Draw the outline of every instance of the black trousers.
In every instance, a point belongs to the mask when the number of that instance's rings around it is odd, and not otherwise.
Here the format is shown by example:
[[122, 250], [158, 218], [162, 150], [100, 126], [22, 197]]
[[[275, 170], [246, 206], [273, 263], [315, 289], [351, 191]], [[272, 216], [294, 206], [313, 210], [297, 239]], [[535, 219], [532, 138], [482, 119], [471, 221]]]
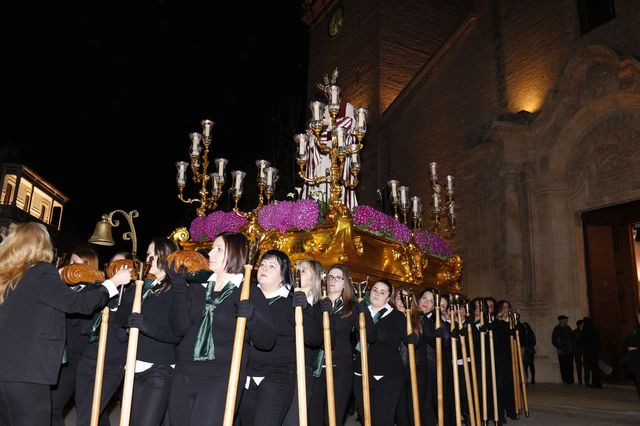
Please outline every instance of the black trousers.
[[63, 410], [73, 395], [75, 390], [76, 377], [79, 360], [78, 358], [70, 358], [68, 364], [64, 364], [61, 368], [59, 375], [57, 384], [51, 387], [51, 426], [65, 426]]
[[[581, 353], [575, 353], [573, 356], [578, 383], [581, 384], [583, 383], [583, 354]], [[586, 371], [586, 365], [585, 368], [585, 383], [589, 384], [587, 379], [586, 381], [587, 372]]]
[[[224, 416], [228, 382], [228, 375], [199, 377], [187, 375], [180, 372], [174, 372], [171, 382], [169, 409], [170, 424], [184, 426], [211, 426], [215, 420], [221, 424]], [[245, 377], [241, 374], [239, 379], [236, 408], [243, 392]]]
[[570, 354], [566, 355], [562, 354], [558, 354], [558, 358], [562, 380], [566, 384], [574, 384], [573, 371], [573, 356]]
[[[287, 412], [284, 420], [281, 426], [297, 426], [299, 423], [299, 413], [298, 394], [298, 390], [297, 379], [293, 390], [294, 391], [292, 399], [291, 404]], [[312, 368], [307, 366], [305, 369], [306, 400], [307, 410], [307, 417], [309, 417], [309, 411], [308, 409], [313, 389], [313, 372]]]
[[[95, 378], [96, 360], [84, 357], [79, 361], [76, 381], [75, 400], [76, 404], [77, 418], [76, 426], [87, 426], [90, 424], [94, 382]], [[119, 388], [124, 376], [124, 364], [120, 362], [105, 362], [101, 398], [100, 409], [101, 417], [104, 416], [108, 426], [108, 413], [105, 413], [107, 406], [112, 398]]]
[[0, 423], [4, 426], [47, 426], [51, 424], [51, 386], [44, 384], [38, 384], [18, 382], [0, 381]]
[[[336, 422], [339, 426], [344, 424], [352, 393], [354, 380], [353, 368], [350, 364], [349, 366], [334, 366], [334, 392], [336, 415]], [[308, 415], [308, 424], [311, 426], [319, 426], [328, 425], [328, 414], [327, 401], [326, 378], [325, 369], [323, 369], [321, 375], [313, 378], [313, 386]]]
[[154, 365], [146, 371], [135, 374], [132, 404], [131, 425], [136, 426], [159, 426], [161, 425], [167, 411], [171, 386], [171, 380], [173, 369], [170, 365]]
[[281, 369], [276, 371], [270, 371], [266, 377], [257, 385], [253, 379], [250, 380], [249, 387], [244, 392], [240, 404], [240, 420], [242, 426], [280, 426], [283, 421], [290, 406], [294, 391], [295, 376], [291, 370], [285, 370]]
[[535, 384], [535, 353], [530, 352], [525, 350], [524, 356], [523, 357], [523, 361], [525, 372], [526, 377], [530, 377], [530, 382]]
[[[370, 390], [370, 396], [371, 416], [372, 426], [388, 426], [394, 424], [394, 418], [401, 389], [404, 383], [403, 374], [394, 375], [389, 373], [377, 381], [372, 375], [369, 380]], [[362, 376], [354, 375], [354, 394], [360, 417], [364, 420]]]
[[596, 355], [589, 355], [585, 354], [584, 359], [585, 375], [584, 379], [584, 383], [591, 386], [598, 387], [602, 386], [599, 365], [599, 358], [596, 353]]

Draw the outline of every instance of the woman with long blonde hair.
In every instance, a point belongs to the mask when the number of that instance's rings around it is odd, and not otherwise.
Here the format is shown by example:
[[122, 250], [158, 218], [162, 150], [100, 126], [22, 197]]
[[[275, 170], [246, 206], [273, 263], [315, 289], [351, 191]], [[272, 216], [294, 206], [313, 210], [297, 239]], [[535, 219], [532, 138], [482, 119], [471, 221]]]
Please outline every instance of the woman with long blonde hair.
[[51, 385], [56, 383], [63, 357], [65, 342], [65, 313], [82, 313], [89, 314], [107, 303], [109, 298], [117, 294], [116, 287], [130, 281], [130, 271], [121, 270], [113, 277], [94, 289], [82, 292], [74, 292], [65, 285], [51, 262], [53, 258], [53, 248], [47, 229], [41, 224], [31, 222], [17, 225], [0, 245], [0, 346], [4, 348], [0, 353], [0, 421], [9, 426], [32, 426], [49, 425], [51, 421]]

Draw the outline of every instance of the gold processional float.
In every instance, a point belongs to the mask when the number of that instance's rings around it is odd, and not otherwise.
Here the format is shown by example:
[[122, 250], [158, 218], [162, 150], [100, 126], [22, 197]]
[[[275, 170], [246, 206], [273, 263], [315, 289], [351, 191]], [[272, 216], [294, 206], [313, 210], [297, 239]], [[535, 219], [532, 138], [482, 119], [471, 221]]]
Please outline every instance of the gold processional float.
[[[436, 287], [443, 292], [460, 293], [461, 259], [445, 239], [453, 236], [455, 225], [453, 177], [447, 175], [446, 200], [441, 200], [441, 187], [438, 181], [436, 162], [430, 163], [431, 197], [431, 218], [429, 230], [423, 229], [422, 204], [418, 196], [409, 197], [409, 188], [394, 180], [387, 182], [394, 213], [393, 217], [368, 206], [353, 206], [360, 168], [359, 156], [366, 131], [367, 109], [354, 107], [340, 97], [340, 89], [336, 84], [337, 70], [330, 80], [325, 74], [324, 83], [318, 85], [327, 96], [328, 104], [317, 101], [310, 102], [311, 118], [307, 132], [296, 135], [298, 174], [305, 185], [301, 195], [299, 187], [297, 201], [275, 201], [274, 194], [279, 171], [266, 160], [257, 160], [258, 206], [249, 212], [241, 212], [237, 205], [242, 196], [245, 171], [231, 171], [231, 193], [235, 206], [231, 212], [216, 210], [225, 180], [227, 160], [221, 157], [214, 160], [214, 172], [209, 174], [212, 120], [202, 120], [202, 133], [191, 133], [190, 162], [176, 162], [178, 197], [184, 203], [197, 205], [197, 216], [188, 228], [182, 227], [173, 231], [171, 236], [184, 250], [208, 251], [216, 234], [223, 232], [241, 232], [253, 243], [258, 242], [258, 255], [270, 249], [285, 251], [294, 265], [298, 260], [313, 258], [328, 267], [335, 263], [348, 265], [354, 281], [388, 279], [395, 285], [406, 284], [418, 287]], [[184, 196], [188, 168], [192, 169], [192, 181], [199, 186], [199, 197], [189, 199]], [[329, 186], [329, 195], [321, 190]]]

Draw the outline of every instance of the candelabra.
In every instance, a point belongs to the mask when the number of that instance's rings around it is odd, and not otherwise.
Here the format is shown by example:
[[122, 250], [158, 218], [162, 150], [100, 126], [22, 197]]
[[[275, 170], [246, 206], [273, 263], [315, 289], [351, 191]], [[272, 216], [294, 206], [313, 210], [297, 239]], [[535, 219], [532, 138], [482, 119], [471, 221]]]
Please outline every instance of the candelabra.
[[[448, 174], [447, 178], [446, 201], [443, 203], [441, 196], [441, 187], [438, 182], [437, 169], [437, 163], [433, 162], [430, 165], [430, 176], [432, 192], [431, 198], [433, 201], [431, 223], [429, 230], [446, 238], [450, 238], [454, 235], [455, 229], [455, 206], [453, 184], [453, 176]], [[408, 224], [408, 215], [410, 211], [412, 215], [413, 229], [421, 229], [423, 226], [422, 200], [417, 196], [409, 197], [409, 187], [400, 185], [399, 181], [390, 179], [387, 183], [388, 186], [395, 219], [399, 220], [398, 209], [402, 214], [403, 223]], [[441, 223], [446, 217], [446, 224]]]
[[[211, 130], [214, 124], [212, 120], [204, 120], [201, 122], [202, 128], [202, 134], [194, 132], [189, 135], [191, 142], [190, 159], [190, 163], [183, 161], [176, 162], [176, 166], [178, 174], [176, 179], [179, 192], [178, 197], [181, 201], [188, 204], [199, 203], [197, 210], [198, 216], [204, 216], [207, 210], [214, 210], [217, 206], [218, 200], [222, 194], [222, 188], [225, 182], [225, 168], [228, 162], [225, 158], [218, 158], [214, 160], [216, 172], [208, 174], [209, 160], [209, 151], [211, 143]], [[186, 179], [187, 169], [189, 164], [193, 175], [193, 182], [200, 185], [199, 198], [188, 199], [184, 198], [183, 191], [186, 185]], [[211, 192], [209, 195], [208, 184], [211, 180]]]
[[[447, 175], [446, 200], [443, 204], [441, 196], [441, 187], [438, 182], [437, 167], [437, 162], [430, 162], [430, 176], [432, 191], [431, 197], [433, 201], [432, 208], [432, 220], [431, 231], [446, 238], [450, 238], [454, 236], [455, 232], [455, 211], [454, 188], [453, 184], [454, 178], [452, 175]], [[443, 219], [446, 220], [446, 224], [442, 224]]]
[[[277, 168], [271, 166], [268, 160], [257, 160], [256, 165], [258, 169], [257, 179], [258, 193], [258, 205], [256, 209], [257, 211], [263, 206], [266, 197], [266, 203], [269, 204], [276, 188], [276, 182], [279, 177]], [[246, 175], [246, 173], [242, 171], [232, 171], [232, 185], [231, 192], [234, 203], [234, 211], [239, 214], [238, 203], [243, 193], [243, 181]]]
[[[319, 101], [312, 101], [310, 105], [312, 116], [307, 132], [295, 135], [294, 140], [297, 145], [297, 161], [299, 168], [299, 176], [307, 184], [315, 186], [325, 183], [330, 184], [329, 210], [326, 217], [329, 222], [334, 222], [336, 218], [347, 210], [342, 201], [342, 189], [355, 189], [359, 183], [360, 161], [359, 154], [363, 146], [362, 142], [367, 130], [366, 126], [367, 110], [363, 108], [354, 108], [355, 126], [353, 133], [349, 134], [349, 129], [336, 125], [336, 120], [340, 107], [340, 88], [334, 84], [325, 87], [328, 103], [327, 108], [331, 119], [330, 145], [321, 142], [321, 135], [326, 128], [323, 117], [326, 105]], [[308, 148], [310, 144], [314, 144], [319, 153], [323, 156], [328, 156], [331, 162], [329, 172], [322, 176], [307, 177], [307, 169], [309, 161], [309, 153]], [[349, 175], [353, 180], [343, 178], [344, 174], [345, 160], [350, 155], [351, 164]], [[348, 144], [349, 136], [355, 136], [357, 143]]]

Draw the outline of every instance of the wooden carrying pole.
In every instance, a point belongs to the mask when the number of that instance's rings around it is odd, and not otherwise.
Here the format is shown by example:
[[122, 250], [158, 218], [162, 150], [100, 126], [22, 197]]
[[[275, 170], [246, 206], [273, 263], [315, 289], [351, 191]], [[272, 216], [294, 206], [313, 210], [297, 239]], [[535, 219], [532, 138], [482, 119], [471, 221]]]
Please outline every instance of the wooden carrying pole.
[[[124, 380], [122, 401], [121, 405], [120, 426], [128, 426], [130, 422], [131, 409], [135, 374], [135, 368], [138, 345], [139, 329], [132, 326], [129, 330], [129, 336]], [[132, 310], [132, 313], [140, 313], [141, 311], [143, 280], [138, 278], [135, 282], [135, 292]]]
[[[494, 339], [493, 334], [493, 330], [489, 329], [489, 340], [490, 358], [492, 386], [493, 406], [493, 411], [494, 423], [497, 425], [499, 421], [498, 403], [497, 394], [497, 388], [495, 366], [496, 368], [495, 358]], [[491, 314], [489, 317], [489, 323], [492, 323]]]
[[460, 400], [459, 379], [457, 359], [457, 339], [453, 337], [453, 333], [455, 329], [455, 311], [451, 307], [450, 309], [451, 317], [450, 315], [451, 333], [451, 341], [452, 361], [454, 394], [455, 408], [455, 418], [457, 426], [462, 426], [462, 420]]
[[524, 407], [525, 416], [529, 418], [529, 413], [528, 400], [526, 386], [526, 380], [523, 362], [521, 350], [520, 341], [519, 331], [516, 326], [516, 334], [517, 354], [519, 362], [520, 370], [520, 376], [522, 392]]
[[472, 386], [473, 390], [474, 400], [475, 416], [476, 424], [479, 425], [481, 424], [481, 416], [479, 396], [478, 388], [477, 375], [476, 361], [475, 354], [475, 348], [474, 343], [472, 326], [469, 322], [467, 325], [467, 334], [471, 365]]
[[520, 394], [519, 390], [520, 386], [519, 375], [518, 371], [519, 369], [516, 358], [517, 354], [515, 346], [515, 340], [513, 334], [514, 329], [513, 326], [513, 322], [511, 317], [511, 313], [509, 313], [509, 319], [510, 333], [509, 337], [511, 353], [511, 362], [512, 369], [514, 397], [516, 417], [520, 412], [521, 403], [520, 402]]
[[[462, 322], [462, 317], [459, 306], [457, 306], [455, 311], [457, 315], [458, 326], [460, 334], [460, 341], [462, 354], [463, 370], [465, 381], [465, 388], [466, 392], [470, 426], [475, 426], [476, 424], [473, 398], [471, 380], [469, 369], [467, 362], [468, 357], [466, 345], [466, 339], [464, 333], [464, 328]], [[452, 321], [456, 321], [454, 317]]]
[[[361, 359], [361, 368], [362, 378], [364, 422], [364, 426], [371, 426], [371, 417], [370, 394], [369, 380], [368, 357], [368, 352], [366, 332], [366, 326], [365, 313], [361, 312], [359, 314], [359, 335]], [[360, 291], [358, 301], [362, 303], [362, 291]]]
[[[438, 420], [438, 426], [444, 426], [444, 409], [443, 392], [442, 347], [442, 337], [436, 337], [436, 366], [437, 388], [437, 398]], [[437, 331], [441, 326], [441, 314], [439, 300], [439, 296], [436, 292], [435, 297], [435, 312], [436, 316], [435, 321], [435, 327]]]
[[[295, 324], [296, 363], [298, 403], [299, 425], [302, 426], [307, 426], [307, 409], [306, 386], [305, 352], [304, 343], [304, 337], [303, 316], [302, 307], [296, 305], [294, 314]], [[296, 283], [297, 287], [295, 291], [299, 292], [303, 292], [301, 286], [300, 271], [297, 267], [294, 269], [296, 277]]]
[[[238, 317], [236, 320], [236, 325], [229, 376], [223, 423], [224, 426], [233, 426], [235, 411], [239, 377], [242, 358], [247, 319], [244, 317]], [[251, 272], [253, 268], [251, 260], [248, 264], [244, 265], [244, 278], [240, 296], [241, 301], [249, 299], [250, 291], [250, 284]]]
[[[467, 395], [470, 422], [471, 426], [480, 425], [478, 398], [475, 365], [473, 350], [473, 337], [470, 323], [467, 326], [467, 337], [464, 336], [464, 327], [460, 310], [458, 310], [458, 321], [459, 323], [461, 344], [463, 355], [463, 361]], [[468, 347], [467, 349], [466, 338], [468, 338]], [[470, 360], [470, 366], [466, 362]]]
[[[420, 408], [418, 390], [417, 376], [415, 352], [415, 348], [413, 344], [408, 344], [407, 346], [410, 372], [411, 388], [412, 398], [413, 418], [414, 426], [421, 426], [420, 413]], [[407, 295], [401, 294], [405, 307], [407, 337], [413, 333], [413, 328], [411, 320], [411, 296]]]
[[[486, 425], [488, 421], [487, 388], [487, 382], [486, 359], [486, 349], [485, 345], [486, 335], [486, 331], [481, 331], [480, 334], [481, 367], [482, 399], [482, 419], [483, 425]], [[480, 323], [481, 329], [484, 325], [484, 315], [483, 306], [481, 306]], [[485, 304], [482, 300], [480, 304]]]
[[[330, 323], [330, 312], [323, 312], [323, 341], [324, 345], [326, 390], [328, 415], [329, 426], [336, 426], [335, 396], [334, 383], [332, 352], [332, 345]], [[327, 298], [327, 290], [325, 278], [325, 274], [323, 272], [321, 282], [322, 294], [323, 298]]]
[[107, 341], [108, 325], [110, 309], [107, 305], [102, 311], [102, 313], [96, 366], [91, 414], [90, 426], [98, 426], [99, 419], [100, 415], [102, 386], [103, 380], [104, 367]]

